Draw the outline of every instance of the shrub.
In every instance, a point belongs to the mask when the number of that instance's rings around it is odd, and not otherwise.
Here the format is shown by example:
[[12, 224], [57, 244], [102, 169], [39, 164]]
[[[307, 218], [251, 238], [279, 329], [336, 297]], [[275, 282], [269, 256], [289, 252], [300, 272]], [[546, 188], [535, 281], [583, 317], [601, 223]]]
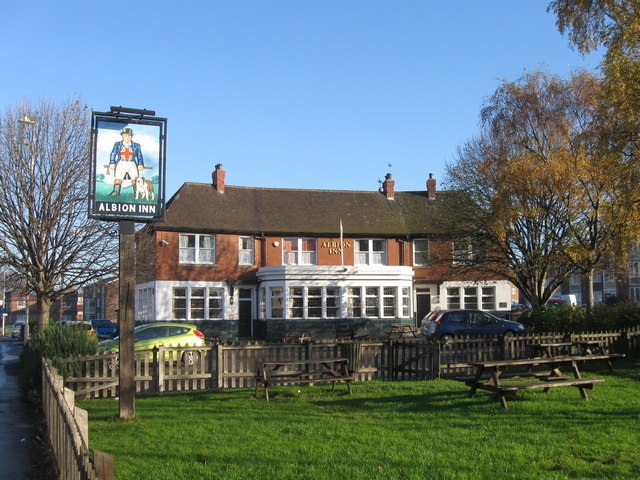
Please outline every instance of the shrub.
[[24, 399], [39, 404], [41, 396], [41, 363], [42, 357], [51, 360], [53, 365], [64, 378], [77, 374], [83, 363], [70, 360], [75, 357], [96, 354], [98, 345], [96, 337], [88, 335], [86, 331], [58, 325], [50, 325], [30, 338], [21, 354], [21, 366], [19, 378], [19, 384]]
[[519, 319], [531, 333], [577, 333], [599, 331], [618, 331], [640, 326], [640, 306], [628, 303], [616, 303], [597, 306], [592, 310], [591, 315], [587, 316], [585, 308], [568, 306], [551, 307], [547, 306], [524, 312]]

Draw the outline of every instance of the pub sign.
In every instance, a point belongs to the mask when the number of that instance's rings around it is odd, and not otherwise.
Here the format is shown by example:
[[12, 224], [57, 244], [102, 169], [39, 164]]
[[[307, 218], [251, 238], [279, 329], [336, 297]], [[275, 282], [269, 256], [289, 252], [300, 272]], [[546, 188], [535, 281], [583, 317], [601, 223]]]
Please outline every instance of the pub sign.
[[164, 221], [165, 204], [166, 119], [140, 114], [113, 112], [92, 112], [91, 147], [91, 169], [89, 187], [89, 217], [107, 220], [132, 220], [138, 222]]

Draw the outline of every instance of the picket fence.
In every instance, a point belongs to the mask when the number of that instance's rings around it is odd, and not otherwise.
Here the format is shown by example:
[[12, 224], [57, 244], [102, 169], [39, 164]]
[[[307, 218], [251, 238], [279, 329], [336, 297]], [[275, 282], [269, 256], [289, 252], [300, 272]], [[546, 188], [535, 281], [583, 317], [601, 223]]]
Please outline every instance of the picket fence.
[[[411, 338], [389, 341], [353, 341], [282, 343], [220, 343], [200, 348], [175, 347], [136, 351], [134, 363], [136, 394], [161, 394], [167, 392], [194, 390], [217, 390], [254, 387], [257, 367], [261, 362], [270, 362], [315, 359], [347, 358], [355, 381], [431, 379], [446, 376], [468, 375], [472, 372], [469, 363], [480, 361], [523, 358], [532, 356], [532, 346], [538, 343], [557, 343], [566, 340], [566, 336], [558, 334], [516, 336], [505, 338], [475, 338], [458, 339], [446, 344]], [[77, 398], [105, 398], [118, 396], [118, 383], [117, 354], [108, 354], [69, 359], [74, 375], [65, 379], [65, 386], [75, 392]], [[579, 339], [598, 341], [607, 353], [622, 353], [633, 355], [639, 352], [640, 330], [581, 334]]]
[[57, 478], [68, 480], [105, 480], [113, 478], [113, 456], [94, 450], [91, 461], [88, 448], [88, 415], [86, 411], [75, 406], [74, 391], [64, 387], [63, 379], [51, 364], [50, 360], [42, 360], [42, 405], [50, 444], [56, 461], [57, 473]]

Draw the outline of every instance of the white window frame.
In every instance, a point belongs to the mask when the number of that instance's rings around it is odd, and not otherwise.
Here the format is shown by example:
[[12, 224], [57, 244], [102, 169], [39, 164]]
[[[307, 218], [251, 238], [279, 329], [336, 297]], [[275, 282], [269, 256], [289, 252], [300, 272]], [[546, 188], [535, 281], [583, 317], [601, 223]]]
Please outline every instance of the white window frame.
[[[355, 242], [354, 260], [356, 265], [387, 265], [387, 241], [384, 239], [357, 239]], [[383, 249], [379, 249], [380, 246]]]
[[481, 304], [483, 310], [496, 310], [496, 288], [493, 286], [482, 286], [481, 289]]
[[429, 243], [428, 239], [421, 238], [419, 239], [413, 239], [413, 266], [429, 266]]
[[[290, 237], [282, 239], [282, 265], [316, 265], [317, 259], [317, 240], [314, 238], [293, 238]], [[290, 244], [292, 249], [286, 250], [286, 246]], [[313, 246], [313, 251], [308, 248]]]
[[179, 263], [184, 264], [215, 264], [216, 254], [216, 240], [214, 235], [196, 234], [180, 234], [179, 247]]
[[268, 297], [269, 318], [284, 318], [284, 287], [279, 286], [277, 287], [272, 287], [268, 288], [268, 292], [269, 298]]
[[240, 236], [238, 240], [238, 265], [254, 265], [254, 254], [255, 242], [253, 236]]
[[[191, 286], [177, 286], [172, 288], [171, 309], [172, 320], [219, 320], [223, 318], [224, 312], [224, 289], [219, 287]], [[184, 311], [184, 315], [175, 314], [179, 310]], [[213, 301], [217, 301], [217, 306]]]

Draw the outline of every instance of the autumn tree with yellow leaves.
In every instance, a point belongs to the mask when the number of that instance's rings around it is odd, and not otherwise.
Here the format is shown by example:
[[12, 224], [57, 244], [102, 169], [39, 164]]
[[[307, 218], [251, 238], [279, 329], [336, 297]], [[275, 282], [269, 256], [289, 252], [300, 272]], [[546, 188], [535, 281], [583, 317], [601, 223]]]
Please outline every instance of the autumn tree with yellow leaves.
[[[461, 146], [456, 161], [447, 167], [448, 187], [467, 193], [474, 210], [451, 215], [452, 223], [465, 216], [467, 233], [457, 232], [473, 238], [474, 248], [486, 254], [471, 256], [465, 263], [457, 262], [459, 268], [489, 271], [511, 280], [534, 306], [542, 306], [573, 273], [583, 273], [588, 279], [605, 254], [618, 244], [626, 220], [624, 191], [628, 179], [619, 156], [604, 142], [599, 126], [603, 112], [603, 92], [600, 78], [586, 71], [575, 72], [568, 81], [540, 70], [524, 74], [516, 81], [504, 81], [485, 104], [481, 112], [482, 134]], [[587, 303], [593, 304], [592, 294]]]

